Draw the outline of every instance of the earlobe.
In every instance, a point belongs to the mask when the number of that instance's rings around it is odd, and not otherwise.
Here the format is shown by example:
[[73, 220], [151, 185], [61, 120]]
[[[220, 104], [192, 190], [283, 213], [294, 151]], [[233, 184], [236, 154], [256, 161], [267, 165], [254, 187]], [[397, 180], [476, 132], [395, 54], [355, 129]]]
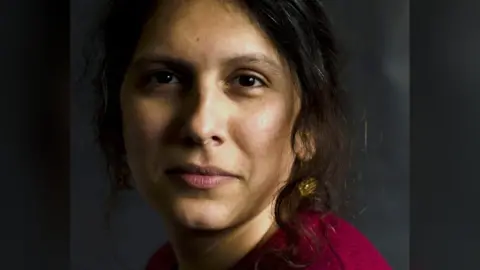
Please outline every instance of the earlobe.
[[300, 131], [295, 134], [294, 149], [296, 155], [299, 160], [304, 161], [308, 161], [312, 159], [314, 155], [316, 150], [314, 137], [308, 132], [300, 132]]

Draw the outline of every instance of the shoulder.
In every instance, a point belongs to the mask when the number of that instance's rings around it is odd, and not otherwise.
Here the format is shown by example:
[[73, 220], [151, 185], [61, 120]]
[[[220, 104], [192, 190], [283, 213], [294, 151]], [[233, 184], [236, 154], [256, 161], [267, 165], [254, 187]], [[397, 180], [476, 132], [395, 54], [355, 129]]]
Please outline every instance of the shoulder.
[[[343, 219], [333, 214], [328, 214], [323, 216], [318, 221], [318, 216], [316, 217], [317, 221], [316, 232], [319, 239], [322, 244], [322, 252], [329, 260], [319, 259], [311, 269], [319, 269], [320, 263], [325, 264], [325, 262], [331, 265], [327, 269], [336, 268], [343, 270], [391, 270], [390, 266], [374, 246], [362, 233], [349, 223]], [[336, 265], [339, 267], [332, 267]]]

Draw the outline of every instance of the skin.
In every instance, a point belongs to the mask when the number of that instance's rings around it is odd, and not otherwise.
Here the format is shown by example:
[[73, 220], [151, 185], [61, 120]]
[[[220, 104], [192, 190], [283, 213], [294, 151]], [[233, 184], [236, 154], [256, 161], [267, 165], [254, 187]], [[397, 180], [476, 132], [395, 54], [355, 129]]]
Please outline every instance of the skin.
[[[273, 218], [274, 197], [289, 175], [295, 156], [290, 140], [294, 121], [300, 109], [299, 99], [290, 70], [272, 43], [241, 8], [225, 1], [212, 0], [164, 2], [145, 26], [124, 81], [121, 92], [121, 103], [124, 127], [124, 135], [129, 165], [137, 188], [146, 201], [162, 215], [181, 269], [225, 269], [232, 266], [256, 245], [271, 234], [275, 229]], [[189, 188], [165, 174], [165, 168], [186, 163], [218, 167], [237, 175], [214, 189], [204, 190]]]

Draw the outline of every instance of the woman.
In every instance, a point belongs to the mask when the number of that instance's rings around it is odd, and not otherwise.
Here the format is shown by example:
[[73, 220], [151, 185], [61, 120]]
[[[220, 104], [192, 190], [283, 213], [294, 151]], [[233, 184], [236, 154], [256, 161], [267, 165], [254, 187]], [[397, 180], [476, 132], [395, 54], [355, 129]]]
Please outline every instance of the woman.
[[333, 188], [342, 180], [348, 162], [347, 153], [346, 119], [343, 102], [344, 94], [337, 83], [336, 50], [330, 27], [321, 2], [317, 0], [189, 0], [132, 1], [113, 1], [104, 28], [104, 60], [99, 88], [104, 99], [98, 119], [99, 138], [117, 188], [127, 188], [133, 183], [142, 196], [164, 219], [169, 241], [151, 257], [146, 269], [219, 269], [334, 269], [379, 270], [390, 269], [377, 251], [358, 231], [331, 212]]

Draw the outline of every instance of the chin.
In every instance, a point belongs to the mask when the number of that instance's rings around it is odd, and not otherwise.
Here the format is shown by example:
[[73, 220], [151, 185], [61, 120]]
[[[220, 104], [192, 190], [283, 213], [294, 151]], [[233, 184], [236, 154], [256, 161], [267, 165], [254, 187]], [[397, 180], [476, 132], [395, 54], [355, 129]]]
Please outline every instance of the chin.
[[197, 230], [222, 230], [232, 226], [234, 219], [234, 212], [224, 203], [212, 200], [202, 199], [182, 198], [173, 204], [172, 214], [171, 218], [175, 220], [177, 224], [181, 225], [188, 229]]

